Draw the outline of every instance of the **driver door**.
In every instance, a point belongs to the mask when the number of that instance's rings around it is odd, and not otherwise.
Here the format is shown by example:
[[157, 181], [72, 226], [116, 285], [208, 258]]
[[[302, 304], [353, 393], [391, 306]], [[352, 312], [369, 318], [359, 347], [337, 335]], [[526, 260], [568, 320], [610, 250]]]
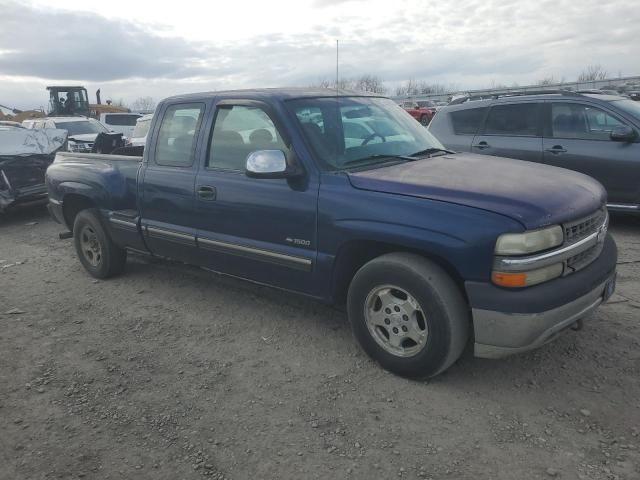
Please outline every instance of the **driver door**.
[[289, 156], [292, 144], [278, 125], [275, 113], [266, 105], [256, 101], [224, 100], [217, 104], [214, 122], [209, 135], [209, 145], [195, 184], [196, 200], [197, 238], [200, 263], [216, 271], [296, 291], [309, 292], [312, 288], [312, 278], [316, 260], [316, 237], [318, 180], [307, 175], [289, 179], [250, 178], [245, 174], [246, 160], [250, 153], [261, 150], [280, 150]]

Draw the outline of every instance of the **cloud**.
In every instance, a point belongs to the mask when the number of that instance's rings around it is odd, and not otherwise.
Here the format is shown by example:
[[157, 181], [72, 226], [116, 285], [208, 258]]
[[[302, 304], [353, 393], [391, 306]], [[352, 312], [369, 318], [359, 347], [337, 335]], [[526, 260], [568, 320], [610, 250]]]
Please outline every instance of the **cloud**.
[[314, 0], [312, 3], [313, 6], [319, 8], [331, 7], [348, 3], [361, 2], [365, 0]]
[[156, 77], [185, 78], [211, 71], [202, 64], [212, 47], [176, 38], [162, 36], [130, 21], [109, 19], [93, 14], [33, 8], [15, 3], [3, 4], [0, 33], [0, 70], [3, 74], [39, 77], [52, 79], [113, 80], [135, 77], [151, 78]]
[[[24, 107], [43, 103], [43, 92], [31, 93], [33, 100], [30, 104], [28, 87], [65, 82], [82, 83], [90, 89], [102, 88], [104, 98], [131, 100], [149, 94], [157, 98], [184, 92], [220, 89], [306, 85], [335, 76], [335, 39], [340, 38], [340, 70], [343, 77], [368, 73], [380, 76], [390, 86], [411, 78], [466, 88], [484, 88], [494, 83], [527, 84], [552, 75], [573, 79], [589, 64], [600, 63], [610, 73], [639, 74], [634, 59], [640, 56], [637, 27], [640, 22], [640, 9], [628, 9], [628, 2], [612, 0], [605, 6], [598, 0], [544, 0], [540, 3], [511, 0], [463, 0], [453, 3], [430, 0], [400, 0], [396, 5], [384, 0], [368, 0], [365, 8], [355, 0], [309, 0], [307, 16], [291, 19], [292, 25], [305, 27], [251, 34], [255, 29], [247, 25], [245, 38], [232, 40], [219, 37], [213, 21], [210, 30], [193, 38], [178, 37], [169, 25], [191, 25], [184, 17], [171, 18], [164, 24], [144, 24], [121, 18], [107, 18], [94, 13], [4, 2], [0, 22], [0, 76], [0, 100]], [[184, 11], [206, 12], [186, 4], [191, 0], [185, 0]], [[217, 12], [216, 18], [224, 18], [224, 11]], [[592, 26], [597, 13], [598, 29]]]

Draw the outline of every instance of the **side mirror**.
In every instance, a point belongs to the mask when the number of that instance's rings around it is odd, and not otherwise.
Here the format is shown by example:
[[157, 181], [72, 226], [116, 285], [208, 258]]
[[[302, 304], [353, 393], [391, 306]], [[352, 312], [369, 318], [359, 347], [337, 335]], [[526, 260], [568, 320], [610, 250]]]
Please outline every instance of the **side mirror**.
[[638, 135], [635, 130], [628, 126], [622, 126], [618, 127], [611, 131], [610, 135], [611, 141], [630, 142], [634, 141]]
[[247, 176], [255, 178], [286, 178], [298, 175], [297, 169], [289, 166], [284, 153], [280, 150], [258, 150], [249, 154], [246, 161], [246, 168], [245, 172]]

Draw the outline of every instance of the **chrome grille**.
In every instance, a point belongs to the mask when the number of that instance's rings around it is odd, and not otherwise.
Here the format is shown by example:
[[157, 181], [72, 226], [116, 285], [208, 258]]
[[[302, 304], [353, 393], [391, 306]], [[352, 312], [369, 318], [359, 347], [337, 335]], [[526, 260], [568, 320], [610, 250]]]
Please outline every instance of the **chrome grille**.
[[565, 275], [576, 272], [587, 266], [599, 256], [603, 248], [604, 243], [600, 243], [595, 245], [587, 250], [576, 255], [566, 260]]
[[[604, 225], [606, 231], [608, 220], [608, 214], [606, 208], [601, 209], [586, 217], [570, 223], [564, 224], [565, 238], [565, 245], [571, 245], [596, 232]], [[604, 242], [599, 242], [590, 248], [566, 260], [564, 274], [565, 276], [578, 271], [584, 268], [598, 258], [604, 246]]]
[[593, 233], [604, 223], [607, 214], [606, 209], [603, 208], [586, 217], [564, 225], [565, 240], [566, 244], [572, 244]]

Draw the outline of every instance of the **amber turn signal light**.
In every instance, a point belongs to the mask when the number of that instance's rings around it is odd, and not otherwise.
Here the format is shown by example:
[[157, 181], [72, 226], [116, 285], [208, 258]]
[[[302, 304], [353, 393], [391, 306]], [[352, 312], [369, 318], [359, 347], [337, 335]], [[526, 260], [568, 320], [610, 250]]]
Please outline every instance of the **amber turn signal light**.
[[493, 283], [499, 286], [506, 287], [514, 288], [519, 287], [525, 287], [527, 284], [527, 273], [514, 273], [496, 272], [492, 272], [492, 279]]

